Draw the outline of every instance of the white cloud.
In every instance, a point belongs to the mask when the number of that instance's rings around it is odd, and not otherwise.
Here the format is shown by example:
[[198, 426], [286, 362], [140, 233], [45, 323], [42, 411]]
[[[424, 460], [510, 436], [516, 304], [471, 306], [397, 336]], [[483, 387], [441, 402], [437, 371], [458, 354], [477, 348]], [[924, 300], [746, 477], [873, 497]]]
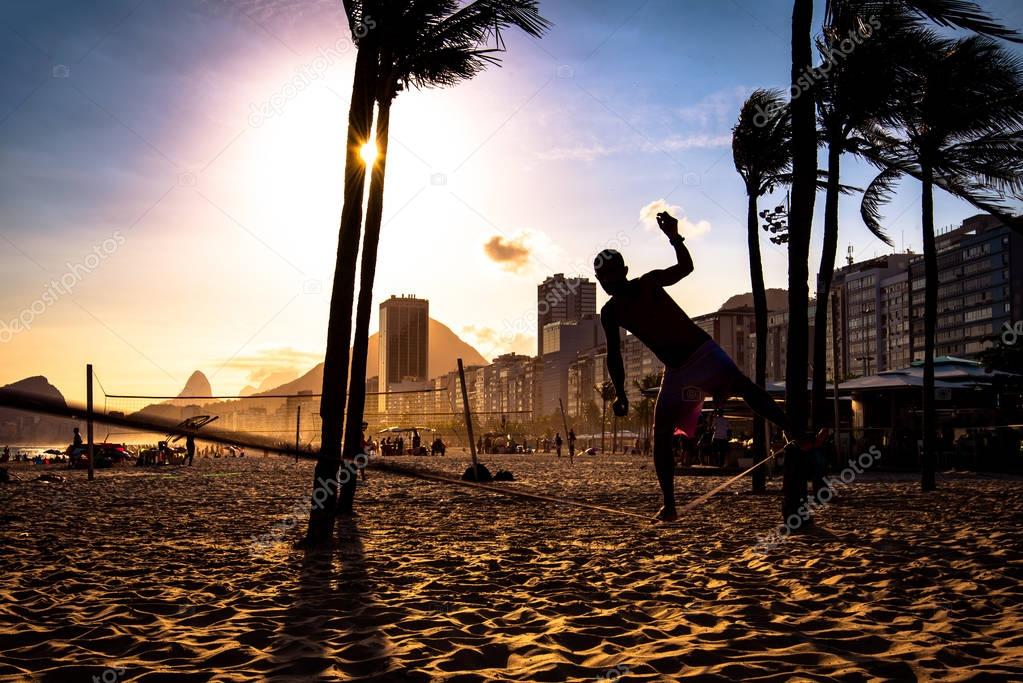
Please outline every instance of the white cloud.
[[653, 201], [640, 210], [640, 219], [648, 229], [657, 229], [656, 215], [665, 211], [676, 217], [679, 222], [679, 232], [685, 237], [690, 238], [705, 234], [711, 230], [711, 225], [707, 220], [692, 221], [685, 214], [681, 206], [669, 204], [664, 198]]

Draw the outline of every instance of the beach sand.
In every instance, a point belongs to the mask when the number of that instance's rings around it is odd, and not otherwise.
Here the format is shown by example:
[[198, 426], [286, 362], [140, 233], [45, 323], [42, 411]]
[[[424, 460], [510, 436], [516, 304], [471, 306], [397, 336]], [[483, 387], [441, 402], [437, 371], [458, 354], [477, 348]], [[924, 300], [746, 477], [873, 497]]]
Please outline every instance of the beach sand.
[[[938, 493], [921, 494], [915, 475], [861, 475], [821, 512], [818, 531], [782, 540], [762, 554], [756, 544], [779, 520], [779, 480], [771, 480], [772, 495], [752, 496], [745, 480], [695, 510], [679, 525], [659, 527], [628, 517], [373, 472], [358, 494], [359, 518], [341, 524], [333, 551], [308, 554], [292, 548], [305, 526], [312, 463], [272, 457], [197, 459], [195, 468], [101, 470], [90, 484], [82, 472], [65, 472], [67, 483], [30, 482], [39, 469], [11, 468], [22, 480], [0, 488], [0, 679], [61, 681], [342, 680], [406, 681], [729, 680], [1023, 680], [1023, 480], [966, 475], [941, 476]], [[488, 467], [512, 470], [518, 481], [504, 485], [652, 515], [659, 504], [652, 467], [639, 456], [577, 457], [574, 467], [552, 456], [485, 456]], [[404, 464], [461, 473], [467, 456], [399, 459]], [[717, 477], [678, 478], [682, 503], [724, 481]]]

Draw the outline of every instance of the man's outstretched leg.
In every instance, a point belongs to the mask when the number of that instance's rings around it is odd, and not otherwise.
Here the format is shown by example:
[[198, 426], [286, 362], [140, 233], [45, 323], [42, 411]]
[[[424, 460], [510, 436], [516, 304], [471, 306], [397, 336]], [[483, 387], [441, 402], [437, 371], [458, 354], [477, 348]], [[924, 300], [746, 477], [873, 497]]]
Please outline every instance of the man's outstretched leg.
[[780, 428], [792, 439], [799, 439], [802, 435], [793, 433], [789, 419], [785, 412], [777, 402], [761, 387], [743, 375], [734, 389], [754, 412]]

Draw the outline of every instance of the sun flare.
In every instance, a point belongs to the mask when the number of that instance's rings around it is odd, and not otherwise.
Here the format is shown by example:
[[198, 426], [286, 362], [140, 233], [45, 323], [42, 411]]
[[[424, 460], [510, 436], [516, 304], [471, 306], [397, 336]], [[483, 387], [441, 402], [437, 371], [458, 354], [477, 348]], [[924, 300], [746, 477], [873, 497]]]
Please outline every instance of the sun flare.
[[367, 165], [372, 165], [378, 156], [378, 150], [374, 141], [371, 141], [364, 144], [360, 149], [360, 156]]

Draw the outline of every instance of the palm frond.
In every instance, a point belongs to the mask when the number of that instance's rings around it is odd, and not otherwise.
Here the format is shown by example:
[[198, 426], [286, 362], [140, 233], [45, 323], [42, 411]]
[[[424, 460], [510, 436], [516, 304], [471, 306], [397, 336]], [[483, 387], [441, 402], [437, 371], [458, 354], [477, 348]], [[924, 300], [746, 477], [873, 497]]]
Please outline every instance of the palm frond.
[[863, 193], [860, 206], [861, 217], [869, 230], [876, 236], [891, 247], [893, 243], [882, 225], [881, 207], [889, 203], [894, 196], [895, 187], [898, 181], [904, 174], [900, 169], [892, 167], [881, 171], [871, 182]]

